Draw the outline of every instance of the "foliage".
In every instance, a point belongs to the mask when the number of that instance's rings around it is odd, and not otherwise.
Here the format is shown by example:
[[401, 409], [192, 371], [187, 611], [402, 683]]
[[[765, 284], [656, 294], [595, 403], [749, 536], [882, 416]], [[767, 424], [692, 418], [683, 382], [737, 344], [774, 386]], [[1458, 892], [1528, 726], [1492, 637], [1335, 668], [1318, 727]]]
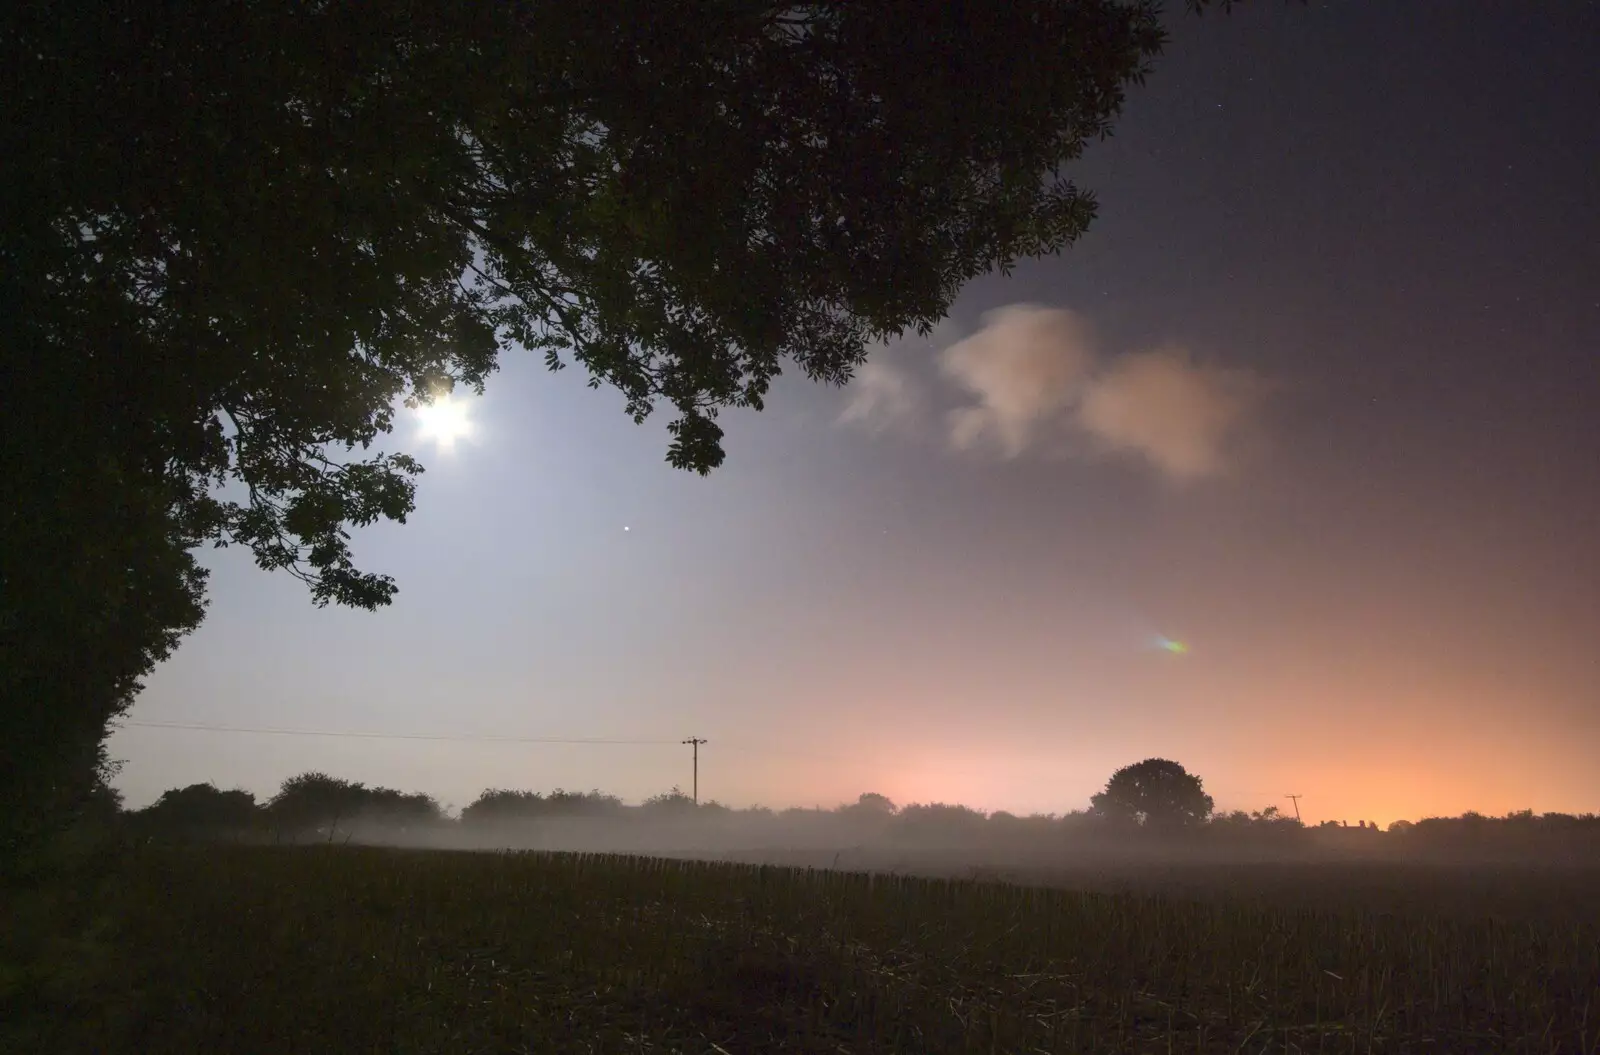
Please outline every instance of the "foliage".
[[223, 792], [209, 782], [166, 791], [153, 803], [136, 814], [134, 821], [139, 829], [154, 834], [206, 835], [246, 831], [255, 826], [257, 806], [253, 793], [238, 789]]
[[536, 792], [523, 790], [485, 789], [474, 801], [462, 809], [460, 819], [465, 824], [478, 824], [496, 821], [529, 819], [543, 813], [544, 797]]
[[597, 790], [587, 792], [569, 791], [557, 788], [546, 800], [552, 812], [569, 815], [590, 816], [603, 816], [616, 813], [622, 806], [621, 799]]
[[1297, 818], [1284, 816], [1280, 808], [1276, 806], [1268, 806], [1263, 809], [1251, 812], [1240, 810], [1213, 813], [1209, 819], [1209, 828], [1242, 836], [1274, 836], [1295, 837], [1304, 831], [1304, 826]]
[[1203, 823], [1212, 813], [1213, 799], [1204, 792], [1202, 779], [1188, 773], [1180, 764], [1165, 759], [1153, 758], [1117, 770], [1110, 779], [1104, 791], [1093, 796], [1091, 802], [1093, 812], [1104, 820], [1120, 824], [1133, 824], [1159, 829], [1187, 827]]
[[444, 820], [446, 815], [440, 804], [431, 796], [420, 792], [404, 793], [389, 788], [379, 787], [366, 790], [359, 803], [358, 814], [363, 821], [399, 827], [403, 830], [414, 825], [428, 826]]
[[896, 817], [896, 833], [913, 836], [921, 835], [956, 836], [972, 833], [984, 825], [986, 818], [984, 814], [965, 806], [940, 803], [925, 804], [913, 803], [900, 809]]
[[510, 821], [529, 820], [541, 817], [599, 817], [616, 815], [622, 808], [620, 799], [597, 791], [575, 792], [558, 789], [548, 796], [525, 790], [486, 789], [470, 804], [462, 810], [461, 819], [464, 824], [475, 825]]
[[674, 785], [668, 792], [655, 795], [645, 800], [640, 809], [641, 813], [657, 819], [693, 816], [699, 809], [693, 798]]
[[323, 828], [334, 829], [340, 820], [350, 818], [358, 812], [366, 797], [366, 785], [316, 772], [307, 772], [285, 780], [279, 791], [266, 805], [265, 811], [273, 826], [281, 833], [292, 835], [302, 831]]
[[[16, 974], [0, 992], [0, 1048], [18, 1051], [554, 1051], [1061, 1052], [1592, 1052], [1600, 934], [1583, 877], [1526, 881], [1501, 918], [1436, 916], [1427, 908], [1381, 915], [1343, 897], [1344, 876], [1313, 877], [1315, 912], [1248, 895], [1245, 877], [1227, 898], [1202, 900], [593, 855], [438, 854], [328, 848], [219, 848], [202, 854], [161, 851], [134, 860], [95, 896], [112, 914], [99, 956], [76, 958], [66, 949], [54, 966], [68, 976]], [[1552, 922], [1538, 913], [1547, 901], [1580, 906], [1583, 920]], [[1426, 893], [1421, 874], [1379, 877]]]
[[855, 803], [841, 806], [837, 812], [843, 815], [861, 818], [882, 820], [894, 816], [898, 810], [896, 804], [886, 796], [878, 793], [868, 792], [860, 795]]
[[[147, 674], [202, 617], [204, 574], [187, 551], [200, 537], [169, 514], [166, 485], [126, 472], [82, 435], [27, 420], [39, 411], [23, 373], [9, 368], [10, 334], [20, 308], [5, 300], [9, 265], [0, 251], [0, 373], [7, 377], [6, 413], [0, 416], [0, 873], [21, 860], [24, 852], [89, 809], [113, 771], [103, 744], [109, 721], [129, 706]], [[76, 429], [99, 422], [91, 402], [69, 407]]]
[[325, 833], [330, 842], [339, 830], [353, 836], [357, 824], [382, 826], [393, 833], [415, 826], [428, 826], [444, 821], [444, 812], [434, 797], [421, 793], [403, 793], [383, 787], [369, 788], [363, 784], [329, 776], [319, 772], [309, 772], [287, 779], [265, 809], [266, 817], [280, 835], [294, 836], [311, 831]]
[[1505, 817], [1488, 817], [1471, 811], [1458, 817], [1428, 817], [1414, 822], [1398, 822], [1390, 827], [1389, 833], [1397, 846], [1409, 852], [1485, 853], [1520, 856], [1525, 859], [1553, 861], [1562, 859], [1589, 861], [1600, 859], [1600, 815], [1586, 813], [1577, 815], [1553, 812], [1537, 814], [1530, 810], [1509, 812]]

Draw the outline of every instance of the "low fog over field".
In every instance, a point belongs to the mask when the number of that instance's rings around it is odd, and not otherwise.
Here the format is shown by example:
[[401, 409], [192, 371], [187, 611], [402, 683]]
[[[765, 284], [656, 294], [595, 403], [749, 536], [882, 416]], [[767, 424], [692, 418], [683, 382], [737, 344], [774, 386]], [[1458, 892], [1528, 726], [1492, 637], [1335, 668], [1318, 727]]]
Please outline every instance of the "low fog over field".
[[[944, 804], [897, 804], [875, 793], [832, 809], [732, 809], [717, 803], [697, 803], [677, 789], [634, 806], [602, 793], [487, 790], [453, 818], [428, 796], [365, 786], [315, 773], [292, 778], [268, 803], [257, 805], [250, 793], [197, 785], [172, 791], [128, 820], [149, 837], [209, 838], [287, 844], [373, 845], [463, 851], [531, 851], [647, 855], [840, 870], [988, 879], [1100, 889], [1156, 890], [1187, 895], [1252, 891], [1318, 906], [1352, 899], [1383, 910], [1505, 900], [1500, 894], [1554, 877], [1560, 888], [1600, 880], [1600, 821], [1591, 815], [1517, 813], [1495, 819], [1475, 814], [1392, 824], [1386, 829], [1361, 821], [1307, 826], [1277, 810], [1212, 812], [1196, 780], [1193, 810], [1178, 795], [1164, 805], [1146, 796], [1133, 813], [1118, 805], [1126, 783], [1115, 777], [1085, 812], [1021, 817]], [[1152, 759], [1119, 773], [1160, 773], [1189, 779], [1177, 765]], [[1550, 905], [1520, 896], [1518, 913], [1556, 911], [1563, 898], [1553, 889]]]

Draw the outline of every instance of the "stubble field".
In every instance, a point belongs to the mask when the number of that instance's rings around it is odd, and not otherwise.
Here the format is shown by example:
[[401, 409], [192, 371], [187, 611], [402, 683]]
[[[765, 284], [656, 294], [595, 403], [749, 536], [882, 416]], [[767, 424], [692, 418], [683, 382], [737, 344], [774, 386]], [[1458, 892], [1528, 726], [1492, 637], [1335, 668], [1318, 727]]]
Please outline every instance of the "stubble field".
[[[168, 1052], [1096, 1052], [1600, 1052], [1600, 927], [1592, 872], [1533, 875], [1476, 906], [1468, 882], [1440, 912], [1396, 889], [1402, 871], [1360, 882], [1330, 871], [1320, 908], [1311, 872], [1251, 885], [1247, 869], [1198, 893], [1170, 880], [1116, 893], [989, 882], [591, 855], [211, 846], [145, 849], [108, 867], [91, 896], [45, 898], [9, 923], [12, 961], [0, 979], [0, 1046], [19, 1051]], [[43, 932], [54, 929], [73, 923], [70, 943]]]

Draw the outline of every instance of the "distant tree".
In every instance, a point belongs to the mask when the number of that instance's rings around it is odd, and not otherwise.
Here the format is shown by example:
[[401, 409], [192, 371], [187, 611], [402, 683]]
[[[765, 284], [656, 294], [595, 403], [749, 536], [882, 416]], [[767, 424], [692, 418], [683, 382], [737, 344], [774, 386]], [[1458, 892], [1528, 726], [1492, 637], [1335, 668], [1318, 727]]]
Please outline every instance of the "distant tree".
[[358, 800], [357, 814], [362, 820], [409, 829], [436, 824], [446, 819], [443, 808], [432, 796], [419, 792], [405, 793], [392, 789], [380, 787], [365, 790]]
[[1047, 821], [1065, 832], [1079, 832], [1094, 825], [1100, 820], [1092, 810], [1075, 809], [1067, 812], [1059, 817], [1052, 815], [1031, 815], [1028, 820], [1035, 823]]
[[530, 819], [545, 812], [545, 800], [539, 793], [525, 790], [485, 789], [476, 799], [461, 811], [462, 824], [481, 824], [493, 822]]
[[542, 817], [593, 817], [619, 814], [622, 809], [621, 799], [598, 791], [580, 792], [557, 789], [547, 796], [536, 792], [523, 790], [487, 789], [461, 811], [461, 821], [466, 824], [479, 824], [503, 821], [526, 820]]
[[1214, 828], [1221, 830], [1245, 830], [1256, 824], [1259, 814], [1254, 815], [1243, 810], [1234, 810], [1226, 812], [1216, 812], [1209, 819], [1209, 824]]
[[596, 790], [585, 792], [568, 791], [558, 788], [546, 798], [546, 807], [552, 815], [597, 817], [618, 815], [623, 808], [621, 800], [615, 796]]
[[1153, 758], [1116, 770], [1104, 790], [1091, 798], [1091, 809], [1098, 817], [1109, 821], [1162, 829], [1192, 826], [1204, 822], [1213, 810], [1213, 799], [1204, 792], [1202, 779], [1190, 774], [1178, 763], [1163, 759]]
[[670, 791], [653, 796], [645, 800], [640, 808], [641, 814], [654, 819], [661, 819], [691, 816], [698, 810], [694, 800], [675, 785]]
[[208, 543], [244, 545], [259, 565], [301, 577], [317, 604], [384, 605], [395, 585], [354, 565], [347, 530], [411, 512], [417, 461], [369, 449], [393, 424], [398, 404], [428, 403], [457, 385], [479, 390], [502, 349], [532, 349], [553, 369], [575, 362], [637, 421], [670, 407], [668, 461], [702, 473], [722, 462], [721, 409], [760, 408], [785, 365], [823, 383], [843, 383], [877, 340], [939, 322], [967, 279], [1065, 248], [1089, 226], [1095, 201], [1059, 173], [1113, 121], [1164, 42], [1158, 0], [877, 3], [353, 4], [253, 0], [239, 4], [5, 4], [0, 42], [9, 95], [0, 173], [0, 370], [8, 384], [0, 453], [0, 814], [82, 796], [109, 719], [128, 708], [144, 676], [202, 619], [205, 573], [190, 552]]
[[136, 819], [141, 829], [158, 834], [209, 835], [225, 832], [241, 832], [249, 829], [256, 822], [257, 812], [256, 802], [253, 793], [238, 789], [223, 792], [208, 782], [165, 791], [154, 803], [138, 812]]
[[913, 803], [902, 808], [896, 816], [894, 830], [904, 835], [919, 837], [953, 837], [969, 835], [981, 830], [987, 820], [985, 814], [965, 806], [940, 803], [923, 804]]
[[886, 820], [894, 816], [897, 811], [897, 806], [890, 798], [878, 793], [869, 792], [861, 794], [856, 802], [842, 806], [836, 811], [842, 815], [856, 819]]
[[361, 783], [337, 778], [318, 772], [309, 772], [287, 779], [265, 809], [267, 816], [279, 831], [290, 834], [311, 830], [327, 830], [331, 834], [341, 821], [350, 819], [358, 813], [366, 799], [366, 787]]

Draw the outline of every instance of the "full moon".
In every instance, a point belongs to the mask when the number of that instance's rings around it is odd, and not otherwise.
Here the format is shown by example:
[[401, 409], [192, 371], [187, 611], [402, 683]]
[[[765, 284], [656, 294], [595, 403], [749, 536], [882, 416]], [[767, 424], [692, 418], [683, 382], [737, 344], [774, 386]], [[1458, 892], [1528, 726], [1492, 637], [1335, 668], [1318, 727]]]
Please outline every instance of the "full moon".
[[433, 440], [440, 449], [451, 449], [457, 440], [469, 436], [472, 431], [472, 423], [468, 417], [468, 404], [446, 395], [438, 398], [431, 404], [417, 407], [415, 412], [419, 423], [419, 438]]

